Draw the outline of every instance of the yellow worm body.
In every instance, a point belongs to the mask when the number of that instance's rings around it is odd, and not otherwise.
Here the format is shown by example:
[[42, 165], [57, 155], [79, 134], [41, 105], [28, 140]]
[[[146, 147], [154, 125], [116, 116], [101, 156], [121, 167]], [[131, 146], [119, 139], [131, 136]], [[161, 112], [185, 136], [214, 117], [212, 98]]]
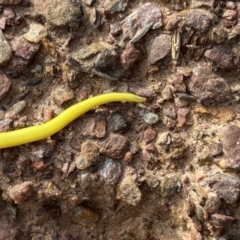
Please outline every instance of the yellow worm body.
[[97, 96], [88, 99], [78, 103], [68, 108], [57, 116], [48, 122], [40, 125], [25, 128], [8, 132], [0, 133], [0, 149], [17, 146], [20, 145], [44, 139], [54, 134], [62, 129], [71, 122], [77, 118], [93, 108], [106, 103], [118, 101], [137, 102], [142, 102], [146, 101], [146, 99], [137, 95], [129, 93], [108, 93]]

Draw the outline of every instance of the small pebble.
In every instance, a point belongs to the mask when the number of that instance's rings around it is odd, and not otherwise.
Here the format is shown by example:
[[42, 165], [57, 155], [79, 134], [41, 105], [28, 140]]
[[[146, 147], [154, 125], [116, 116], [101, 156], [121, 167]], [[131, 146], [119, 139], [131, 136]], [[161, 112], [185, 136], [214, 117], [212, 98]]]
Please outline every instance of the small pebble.
[[136, 205], [141, 201], [142, 195], [140, 190], [137, 186], [135, 182], [129, 177], [125, 177], [121, 183], [120, 184], [119, 188], [117, 192], [117, 198], [122, 200], [123, 201], [127, 202], [127, 203], [132, 205]]
[[152, 125], [150, 124], [154, 124], [158, 122], [159, 120], [158, 114], [157, 116], [155, 113], [150, 113], [152, 112], [148, 113], [147, 113], [143, 115], [143, 118], [146, 123]]
[[117, 184], [118, 181], [120, 177], [122, 172], [121, 169], [121, 164], [117, 161], [110, 158], [107, 158], [103, 165], [102, 166], [99, 171], [100, 177], [102, 177], [106, 183], [106, 184], [113, 185]]
[[179, 193], [182, 187], [182, 185], [180, 181], [176, 180], [173, 178], [165, 178], [161, 183], [161, 196], [165, 197], [174, 195], [175, 194]]
[[99, 144], [100, 150], [99, 148], [100, 153], [115, 159], [119, 159], [123, 157], [128, 150], [129, 148], [129, 140], [127, 137], [120, 135], [112, 135]]
[[11, 119], [3, 119], [5, 120], [0, 120], [0, 132], [6, 132], [10, 130], [10, 125], [12, 121]]
[[26, 40], [23, 36], [18, 36], [20, 37], [15, 37], [12, 42], [12, 49], [14, 50], [14, 54], [17, 56], [22, 58], [28, 60], [32, 59], [34, 56], [38, 51], [40, 47], [40, 44], [35, 43], [31, 43]]
[[97, 160], [99, 155], [99, 151], [98, 148], [94, 142], [90, 141], [87, 141], [83, 143], [81, 147], [81, 151], [80, 155], [76, 158], [76, 165], [77, 169], [81, 170], [85, 169], [90, 166]]
[[0, 65], [2, 65], [9, 61], [12, 55], [12, 49], [9, 44], [5, 38], [4, 34], [3, 33], [1, 29], [0, 31], [0, 47], [1, 51], [0, 60]]
[[[0, 100], [2, 100], [5, 96], [6, 98], [6, 96], [9, 91], [12, 84], [10, 79], [1, 71], [0, 72], [0, 87], [1, 85], [0, 92]], [[1, 42], [0, 44], [0, 50], [1, 48]], [[1, 40], [1, 35], [0, 37], [0, 42]], [[0, 60], [1, 63], [1, 59]], [[1, 55], [0, 57], [1, 58]]]
[[11, 198], [12, 198], [15, 203], [16, 204], [20, 204], [28, 198], [32, 194], [33, 190], [33, 183], [31, 181], [27, 181], [20, 184], [15, 185], [10, 191], [9, 194]]
[[123, 130], [127, 128], [127, 124], [126, 121], [122, 115], [123, 114], [121, 114], [117, 112], [116, 112], [112, 114], [111, 115], [108, 121], [108, 124], [110, 131], [115, 132], [117, 132]]
[[20, 113], [25, 107], [26, 105], [26, 101], [22, 100], [24, 101], [20, 101], [14, 104], [13, 107], [13, 108], [16, 113]]
[[25, 34], [23, 35], [24, 37], [27, 41], [35, 43], [39, 43], [41, 40], [47, 36], [47, 31], [44, 26], [41, 25], [36, 23], [31, 23], [30, 26], [29, 31]]
[[232, 9], [232, 10], [236, 8], [236, 3], [235, 3], [232, 1], [227, 1], [226, 4], [226, 8], [231, 9]]
[[114, 36], [116, 37], [117, 36], [121, 33], [122, 29], [121, 31], [121, 25], [120, 27], [119, 23], [114, 23], [110, 25], [110, 33]]

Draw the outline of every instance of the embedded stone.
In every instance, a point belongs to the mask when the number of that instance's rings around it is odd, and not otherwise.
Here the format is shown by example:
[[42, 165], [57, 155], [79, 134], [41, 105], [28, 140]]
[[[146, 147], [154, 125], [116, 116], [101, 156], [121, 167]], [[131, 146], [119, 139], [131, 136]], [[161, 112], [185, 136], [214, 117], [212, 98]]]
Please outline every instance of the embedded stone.
[[100, 151], [101, 153], [114, 159], [119, 159], [125, 156], [123, 155], [128, 151], [129, 147], [129, 142], [128, 138], [125, 137], [120, 135], [111, 135], [104, 141], [99, 144], [100, 146]]
[[240, 168], [240, 144], [239, 146], [240, 138], [240, 129], [238, 126], [234, 125], [228, 125], [223, 127], [220, 136], [220, 140], [222, 144], [224, 155], [226, 158], [220, 165], [225, 168], [238, 169]]
[[141, 201], [142, 195], [140, 190], [137, 186], [135, 182], [129, 177], [125, 177], [120, 184], [117, 193], [117, 199], [119, 199], [128, 203], [128, 204], [135, 205], [136, 205]]
[[171, 50], [171, 36], [167, 34], [161, 34], [155, 38], [151, 46], [149, 55], [149, 59], [150, 64], [154, 64], [165, 57], [170, 54]]
[[203, 185], [208, 184], [209, 186], [212, 190], [215, 193], [227, 203], [232, 204], [238, 201], [240, 194], [240, 181], [238, 177], [230, 175], [231, 174], [229, 174], [218, 173], [214, 175], [207, 178], [203, 180]]
[[162, 18], [162, 14], [161, 9], [154, 4], [152, 3], [144, 3], [137, 11], [137, 20], [140, 24], [142, 27], [152, 23], [152, 29], [156, 29], [162, 26], [163, 25]]
[[0, 87], [1, 85], [0, 94], [0, 100], [2, 100], [5, 96], [6, 98], [6, 96], [9, 91], [11, 86], [11, 82], [7, 76], [0, 70]]
[[76, 167], [81, 170], [85, 169], [90, 166], [97, 161], [97, 160], [99, 156], [99, 150], [97, 146], [94, 142], [90, 141], [87, 141], [83, 143], [81, 147], [81, 151], [79, 155], [76, 159]]
[[13, 40], [12, 45], [13, 50], [16, 56], [23, 57], [21, 58], [26, 59], [28, 60], [32, 58], [38, 51], [40, 47], [40, 44], [35, 43], [31, 43], [26, 40], [23, 36], [18, 36], [20, 37], [17, 37]]
[[105, 182], [106, 184], [111, 185], [116, 185], [119, 180], [122, 173], [121, 166], [120, 162], [117, 161], [110, 158], [107, 158], [104, 163], [99, 170], [100, 179], [101, 177]]
[[223, 45], [215, 46], [211, 49], [207, 50], [204, 54], [205, 57], [207, 58], [219, 67], [222, 68], [229, 68], [233, 66], [233, 62], [234, 54], [229, 44], [225, 44]]
[[52, 24], [57, 26], [68, 25], [73, 23], [77, 21], [77, 19], [81, 19], [81, 16], [83, 16], [83, 14], [81, 6], [81, 1], [57, 0], [52, 0], [50, 5], [48, 0], [41, 0], [43, 1], [35, 0], [31, 0], [33, 4], [35, 11], [39, 14], [43, 15], [47, 21], [48, 22]]
[[214, 73], [209, 66], [197, 66], [193, 71], [190, 81], [188, 85], [190, 91], [195, 98], [204, 105], [207, 106], [213, 105], [217, 105], [221, 103], [225, 103], [229, 98], [230, 93], [230, 89], [225, 80]]
[[47, 36], [47, 31], [45, 27], [43, 25], [35, 23], [31, 23], [29, 29], [29, 31], [25, 34], [23, 35], [24, 37], [27, 41], [35, 43], [39, 43], [41, 40]]
[[11, 187], [9, 194], [10, 196], [16, 204], [20, 204], [26, 200], [30, 197], [33, 191], [33, 183], [31, 181], [27, 181], [20, 184], [15, 185], [12, 189]]
[[9, 61], [12, 55], [12, 49], [8, 42], [7, 41], [1, 29], [0, 32], [0, 65], [4, 65], [5, 63]]

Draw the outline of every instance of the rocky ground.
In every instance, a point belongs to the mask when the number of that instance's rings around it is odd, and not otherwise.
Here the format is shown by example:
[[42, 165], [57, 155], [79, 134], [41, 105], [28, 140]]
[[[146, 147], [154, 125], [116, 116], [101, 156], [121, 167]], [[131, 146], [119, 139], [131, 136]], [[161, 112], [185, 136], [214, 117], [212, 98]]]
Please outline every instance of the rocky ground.
[[147, 239], [198, 240], [204, 239], [233, 240], [240, 239], [239, 211], [240, 181], [239, 177], [240, 161], [240, 86], [239, 82], [240, 56], [240, 1], [194, 0], [133, 1], [120, 0], [0, 0], [0, 133], [47, 122], [71, 105], [95, 95], [108, 92], [132, 92], [148, 99], [145, 104], [125, 103], [111, 103], [97, 108], [82, 116], [49, 139], [17, 147], [0, 150], [0, 206], [1, 218], [0, 239], [33, 240], [86, 240], [143, 240]]

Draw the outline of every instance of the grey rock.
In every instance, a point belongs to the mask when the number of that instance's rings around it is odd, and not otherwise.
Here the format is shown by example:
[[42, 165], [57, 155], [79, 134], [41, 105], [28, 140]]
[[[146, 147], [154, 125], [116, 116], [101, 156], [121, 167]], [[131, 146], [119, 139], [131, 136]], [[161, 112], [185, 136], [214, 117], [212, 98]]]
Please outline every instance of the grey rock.
[[124, 68], [124, 69], [128, 70], [131, 69], [140, 58], [141, 56], [141, 52], [134, 47], [134, 45], [130, 44], [128, 44], [121, 55], [121, 62]]
[[211, 49], [206, 51], [204, 54], [205, 57], [221, 68], [230, 68], [233, 66], [233, 62], [234, 54], [229, 44], [226, 44], [222, 45], [216, 46]]
[[172, 119], [176, 119], [177, 118], [177, 114], [176, 109], [174, 105], [170, 103], [166, 103], [168, 104], [164, 105], [163, 110], [163, 114], [168, 117]]
[[118, 161], [108, 158], [107, 158], [104, 163], [99, 170], [100, 179], [101, 177], [105, 182], [105, 183], [109, 185], [113, 185], [117, 184], [119, 180], [122, 173], [121, 166], [121, 165]]
[[15, 78], [19, 77], [20, 75], [26, 71], [28, 64], [28, 60], [21, 58], [22, 57], [13, 56], [9, 62], [6, 67], [7, 67], [7, 70], [9, 74], [10, 74]]
[[215, 193], [227, 203], [232, 204], [236, 202], [239, 198], [240, 194], [240, 182], [239, 178], [231, 175], [220, 173], [218, 173], [214, 175], [207, 178], [203, 180], [203, 185], [208, 184], [209, 186], [212, 190]]
[[184, 16], [184, 17], [186, 24], [187, 25], [191, 27], [197, 31], [198, 31], [202, 34], [208, 33], [207, 32], [211, 26], [211, 18], [207, 15], [204, 14], [204, 12], [196, 10], [191, 10], [193, 11], [188, 11]]
[[118, 189], [117, 192], [117, 199], [119, 199], [128, 203], [128, 204], [135, 205], [136, 205], [141, 201], [142, 195], [140, 190], [135, 183], [130, 177], [125, 177], [120, 184]]
[[0, 132], [6, 132], [10, 130], [10, 126], [12, 122], [12, 119], [3, 119], [5, 120], [0, 120]]
[[141, 40], [147, 33], [151, 28], [153, 24], [152, 22], [150, 23], [149, 24], [142, 27], [138, 29], [136, 33], [132, 39], [131, 39], [130, 43], [133, 44], [134, 44]]
[[119, 56], [116, 52], [116, 51], [112, 49], [113, 50], [107, 49], [105, 49], [99, 53], [95, 62], [95, 68], [96, 70], [105, 74], [109, 76], [110, 78], [117, 79], [121, 78], [123, 75], [123, 69], [119, 60]]
[[15, 112], [15, 113], [19, 113], [24, 109], [26, 105], [26, 101], [22, 100], [24, 101], [20, 101], [14, 104], [12, 107]]
[[138, 9], [134, 12], [125, 18], [122, 22], [123, 38], [124, 40], [131, 39], [133, 43], [138, 41], [139, 40], [151, 29], [156, 29], [162, 26], [163, 24], [162, 17], [162, 13], [160, 9], [155, 4], [151, 3], [147, 3], [145, 4], [144, 4]]
[[112, 113], [108, 121], [108, 126], [110, 130], [110, 131], [115, 132], [117, 132], [123, 130], [127, 128], [127, 123], [125, 119], [122, 114], [118, 112], [113, 112], [115, 113]]
[[73, 58], [77, 60], [83, 60], [88, 59], [93, 57], [98, 53], [106, 49], [112, 50], [113, 48], [112, 46], [104, 42], [100, 42], [96, 43], [92, 43], [91, 45], [82, 47], [80, 50], [75, 53], [74, 52]]
[[222, 201], [218, 196], [214, 194], [215, 195], [211, 195], [206, 201], [204, 208], [206, 211], [206, 212], [210, 214], [217, 213], [222, 205]]
[[180, 192], [180, 191], [182, 187], [182, 185], [180, 181], [173, 178], [166, 178], [161, 182], [160, 186], [161, 190], [161, 196], [165, 197], [174, 195]]
[[143, 28], [143, 26], [145, 26], [150, 25], [148, 24], [153, 23], [151, 29], [156, 29], [162, 26], [163, 25], [162, 16], [163, 18], [162, 13], [159, 7], [152, 3], [144, 3], [137, 11], [137, 20]]
[[0, 70], [0, 87], [1, 85], [0, 92], [0, 100], [2, 100], [5, 96], [6, 98], [6, 96], [9, 91], [11, 86], [11, 82], [7, 76]]
[[227, 38], [227, 33], [226, 29], [225, 29], [222, 27], [217, 27], [213, 28], [213, 29], [211, 33], [211, 40], [213, 43], [220, 44], [224, 43], [224, 42]]
[[4, 34], [3, 33], [1, 29], [0, 32], [0, 65], [2, 65], [9, 61], [12, 55], [12, 49], [11, 47], [5, 38]]
[[160, 34], [159, 36], [155, 38], [151, 46], [149, 56], [149, 62], [150, 64], [154, 64], [158, 61], [164, 58], [165, 57], [170, 54], [171, 50], [171, 36], [167, 34]]
[[138, 29], [138, 25], [136, 20], [132, 20], [131, 18], [129, 19], [127, 19], [122, 25], [123, 36], [123, 40], [128, 40], [133, 38], [136, 33]]
[[234, 46], [232, 50], [233, 50], [234, 56], [234, 60], [233, 61], [235, 66], [239, 68], [240, 66], [240, 46], [236, 45], [237, 46]]
[[174, 15], [174, 14], [170, 16], [165, 20], [167, 21], [166, 26], [165, 25], [166, 30], [171, 31], [175, 30], [178, 26], [180, 22], [180, 17], [178, 15]]
[[157, 123], [159, 120], [159, 118], [157, 114], [150, 112], [149, 113], [145, 113], [143, 116], [143, 118], [146, 123], [151, 125]]
[[104, 0], [103, 3], [104, 8], [106, 12], [112, 14], [117, 12], [121, 12], [125, 10], [126, 7], [128, 2], [126, 1], [128, 0]]
[[149, 98], [153, 98], [155, 95], [154, 91], [151, 90], [147, 88], [139, 87], [135, 86], [131, 86], [130, 89], [130, 91], [138, 95]]
[[221, 155], [223, 152], [223, 148], [221, 143], [219, 142], [214, 142], [210, 143], [209, 147], [211, 156], [214, 157]]
[[136, 33], [138, 29], [138, 25], [136, 21], [134, 21], [130, 18], [126, 20], [122, 25], [123, 36], [123, 40], [128, 40], [133, 38]]
[[212, 214], [211, 217], [210, 221], [211, 225], [215, 227], [216, 228], [220, 228], [225, 229], [231, 226], [234, 221], [234, 218], [233, 217], [221, 214]]
[[110, 24], [110, 33], [115, 37], [119, 35], [122, 31], [121, 27], [119, 23], [114, 23]]
[[54, 152], [53, 149], [52, 149], [49, 147], [39, 147], [41, 148], [37, 148], [32, 151], [32, 155], [37, 159], [46, 159], [52, 156], [53, 152]]
[[197, 66], [197, 67], [193, 69], [193, 73], [192, 75], [188, 86], [190, 91], [195, 98], [204, 105], [207, 106], [213, 105], [217, 105], [221, 103], [225, 103], [229, 98], [230, 93], [230, 89], [225, 80], [214, 73], [212, 72], [210, 67], [208, 66]]
[[42, 15], [46, 18], [47, 22], [48, 22], [54, 25], [59, 26], [72, 24], [77, 21], [77, 19], [82, 17], [83, 13], [81, 9], [81, 1], [78, 0], [73, 2], [74, 1], [62, 0], [52, 0], [50, 5], [48, 0], [41, 0], [43, 1], [35, 0], [31, 0], [32, 4], [33, 2], [34, 9], [37, 13]]
[[239, 169], [240, 167], [240, 144], [239, 146], [240, 138], [240, 129], [238, 126], [234, 125], [228, 125], [223, 127], [221, 132], [220, 135], [220, 140], [222, 144], [223, 148], [224, 155], [226, 158], [224, 161], [224, 166], [222, 167], [234, 169]]
[[26, 40], [23, 36], [20, 36], [13, 39], [12, 44], [12, 48], [16, 56], [23, 57], [21, 58], [26, 59], [28, 60], [32, 58], [38, 51], [40, 47], [40, 44], [35, 43], [31, 43]]

